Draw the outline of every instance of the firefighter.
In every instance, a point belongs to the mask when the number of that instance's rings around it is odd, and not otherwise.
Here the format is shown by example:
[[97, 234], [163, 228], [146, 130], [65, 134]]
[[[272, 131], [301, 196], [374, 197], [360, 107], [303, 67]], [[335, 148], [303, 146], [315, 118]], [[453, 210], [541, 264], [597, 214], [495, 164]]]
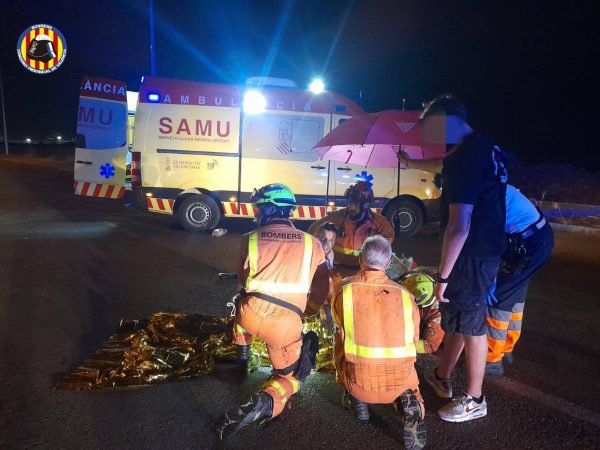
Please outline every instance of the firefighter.
[[314, 366], [319, 340], [314, 332], [302, 334], [302, 317], [309, 294], [320, 298], [327, 297], [329, 280], [323, 252], [318, 240], [294, 227], [289, 218], [296, 206], [295, 196], [289, 188], [282, 184], [270, 184], [253, 193], [251, 201], [258, 210], [257, 219], [258, 229], [245, 235], [242, 240], [241, 254], [237, 271], [238, 279], [245, 288], [245, 296], [240, 300], [234, 321], [233, 340], [239, 345], [242, 365], [247, 363], [249, 345], [253, 335], [265, 341], [273, 369], [273, 374], [260, 389], [237, 407], [223, 414], [215, 423], [216, 431], [221, 440], [239, 432], [244, 427], [257, 420], [267, 420], [280, 414], [289, 398], [296, 393]]
[[359, 421], [366, 423], [369, 419], [368, 404], [393, 404], [397, 413], [404, 416], [404, 441], [407, 449], [420, 449], [425, 445], [426, 433], [424, 421], [424, 405], [418, 388], [419, 382], [414, 366], [419, 338], [419, 312], [412, 295], [404, 288], [389, 279], [384, 272], [391, 258], [392, 250], [388, 240], [380, 235], [366, 239], [360, 253], [360, 273], [345, 279], [333, 299], [332, 310], [337, 329], [334, 335], [334, 359], [337, 382], [344, 387], [342, 404], [355, 413]]
[[[366, 181], [358, 181], [347, 189], [344, 195], [347, 201], [347, 207], [329, 213], [322, 219], [312, 224], [308, 230], [310, 234], [316, 236], [320, 226], [324, 223], [329, 222], [333, 223], [338, 231], [334, 250], [334, 261], [337, 271], [340, 275], [339, 279], [355, 274], [359, 269], [359, 256], [361, 247], [368, 237], [378, 235], [382, 236], [392, 243], [395, 236], [393, 227], [385, 217], [370, 210], [370, 205], [374, 198], [370, 182]], [[338, 286], [334, 279], [334, 287]]]
[[437, 351], [440, 346], [444, 336], [444, 332], [441, 326], [441, 314], [439, 308], [439, 302], [433, 294], [435, 281], [433, 272], [421, 267], [417, 268], [403, 276], [399, 283], [409, 291], [414, 297], [420, 313], [419, 341], [417, 345], [417, 353], [422, 354], [433, 353]]

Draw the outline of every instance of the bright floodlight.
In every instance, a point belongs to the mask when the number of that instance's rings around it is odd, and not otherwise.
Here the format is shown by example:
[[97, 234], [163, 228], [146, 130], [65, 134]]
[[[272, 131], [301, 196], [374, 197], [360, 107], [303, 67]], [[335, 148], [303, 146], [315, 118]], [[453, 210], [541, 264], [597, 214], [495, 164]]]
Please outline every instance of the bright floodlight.
[[61, 135], [57, 136], [57, 140], [59, 141], [63, 138], [60, 136]]
[[314, 79], [309, 86], [309, 88], [314, 94], [318, 94], [322, 93], [325, 89], [325, 85], [323, 81], [320, 79]]
[[26, 138], [26, 143], [31, 143], [31, 139], [30, 138]]
[[244, 93], [243, 108], [244, 112], [248, 114], [260, 114], [264, 112], [266, 108], [267, 104], [266, 97], [257, 90], [249, 90]]

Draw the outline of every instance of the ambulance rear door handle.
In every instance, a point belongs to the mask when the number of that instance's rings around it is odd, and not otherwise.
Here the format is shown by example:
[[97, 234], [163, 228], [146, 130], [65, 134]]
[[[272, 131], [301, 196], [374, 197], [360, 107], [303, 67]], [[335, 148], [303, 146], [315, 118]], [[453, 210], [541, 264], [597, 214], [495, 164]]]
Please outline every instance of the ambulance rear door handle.
[[92, 162], [88, 161], [77, 160], [76, 163], [78, 164], [82, 164], [89, 165], [93, 164]]
[[317, 165], [312, 165], [314, 166], [309, 166], [314, 169], [318, 169], [321, 170], [326, 168], [325, 166]]
[[348, 167], [338, 167], [337, 170], [344, 171], [351, 171], [352, 169]]

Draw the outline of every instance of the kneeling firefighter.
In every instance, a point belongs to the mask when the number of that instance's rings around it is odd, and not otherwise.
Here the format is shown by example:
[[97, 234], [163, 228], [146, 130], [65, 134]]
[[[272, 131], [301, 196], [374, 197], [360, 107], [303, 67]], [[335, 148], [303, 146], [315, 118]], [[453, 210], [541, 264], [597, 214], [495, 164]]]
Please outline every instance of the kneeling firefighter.
[[249, 346], [253, 335], [265, 341], [273, 369], [273, 374], [260, 389], [237, 407], [222, 415], [215, 424], [219, 438], [224, 439], [238, 432], [244, 427], [257, 420], [267, 420], [280, 414], [289, 398], [297, 392], [314, 366], [318, 347], [318, 339], [314, 332], [302, 334], [302, 317], [309, 295], [323, 299], [327, 297], [329, 286], [328, 272], [324, 254], [319, 241], [310, 235], [296, 229], [288, 219], [296, 207], [295, 196], [289, 188], [282, 184], [270, 184], [252, 193], [251, 201], [258, 210], [257, 219], [257, 230], [245, 235], [242, 240], [241, 254], [237, 271], [238, 279], [245, 288], [245, 294], [239, 302], [234, 322], [233, 341], [239, 345], [241, 365], [247, 363]]

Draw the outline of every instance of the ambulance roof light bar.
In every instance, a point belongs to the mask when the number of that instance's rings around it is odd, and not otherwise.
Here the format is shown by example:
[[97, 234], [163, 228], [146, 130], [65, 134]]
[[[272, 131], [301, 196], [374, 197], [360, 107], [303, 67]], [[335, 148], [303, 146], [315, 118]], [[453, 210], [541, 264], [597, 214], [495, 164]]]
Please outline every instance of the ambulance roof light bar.
[[155, 103], [159, 102], [160, 100], [160, 96], [159, 94], [154, 92], [151, 92], [147, 94], [147, 98], [148, 102]]
[[298, 86], [295, 82], [289, 79], [272, 77], [258, 77], [251, 77], [246, 80], [246, 85], [254, 87], [263, 87], [267, 86], [274, 87], [278, 87], [297, 88]]

